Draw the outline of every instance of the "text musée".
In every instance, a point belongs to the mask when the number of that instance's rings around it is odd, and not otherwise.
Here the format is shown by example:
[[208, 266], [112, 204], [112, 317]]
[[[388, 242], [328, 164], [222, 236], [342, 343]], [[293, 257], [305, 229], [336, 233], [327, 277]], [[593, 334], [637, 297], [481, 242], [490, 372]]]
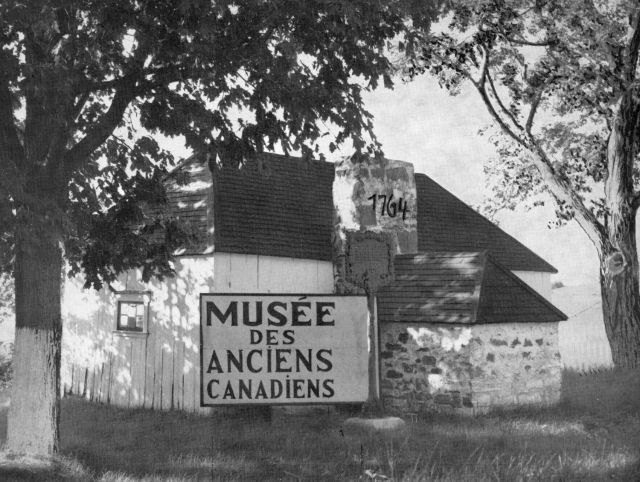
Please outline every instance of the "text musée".
[[212, 326], [212, 315], [225, 325], [229, 319], [231, 326], [237, 326], [240, 318], [245, 326], [259, 326], [266, 322], [267, 326], [285, 326], [288, 322], [292, 326], [335, 326], [335, 321], [332, 315], [335, 308], [335, 302], [314, 301], [295, 301], [291, 302], [279, 301], [272, 301], [266, 305], [266, 314], [264, 303], [260, 301], [231, 301], [224, 312], [213, 301], [207, 301], [206, 306], [206, 326]]

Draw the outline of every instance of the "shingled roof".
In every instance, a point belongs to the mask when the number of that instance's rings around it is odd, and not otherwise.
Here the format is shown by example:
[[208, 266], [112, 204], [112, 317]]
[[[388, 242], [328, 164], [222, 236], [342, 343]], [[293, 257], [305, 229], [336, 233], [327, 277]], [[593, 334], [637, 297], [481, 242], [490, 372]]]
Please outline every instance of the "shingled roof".
[[[168, 212], [179, 219], [194, 236], [194, 242], [177, 252], [182, 255], [203, 254], [218, 252], [265, 255], [321, 260], [332, 260], [331, 236], [333, 228], [333, 210], [332, 187], [334, 175], [333, 164], [299, 159], [271, 154], [262, 154], [259, 162], [251, 159], [239, 168], [217, 168], [213, 176], [208, 165], [192, 157], [177, 167], [167, 178]], [[182, 176], [186, 177], [186, 184], [176, 182]]]
[[486, 252], [431, 252], [422, 254], [400, 255], [395, 258], [395, 281], [379, 291], [377, 305], [378, 319], [382, 322], [457, 323], [461, 324], [531, 322], [555, 322], [567, 319], [565, 315], [494, 259]]
[[418, 230], [418, 251], [478, 251], [487, 250], [495, 260], [510, 270], [553, 272], [557, 273], [556, 269], [532, 251], [424, 174], [416, 174]]
[[306, 160], [271, 154], [262, 154], [260, 167], [257, 161], [249, 161], [239, 169], [220, 169], [214, 177], [214, 210], [215, 228], [214, 237], [215, 251], [311, 259], [328, 261], [332, 259], [333, 204], [332, 189], [334, 174], [334, 164], [312, 160]]
[[[177, 254], [191, 255], [224, 252], [278, 256], [322, 260], [332, 260], [331, 234], [333, 229], [333, 210], [332, 187], [334, 176], [334, 164], [271, 154], [262, 154], [260, 164], [255, 160], [249, 161], [239, 169], [221, 168], [212, 176], [207, 164], [193, 157], [183, 162], [168, 178], [168, 212], [182, 220], [195, 236], [195, 242], [181, 249]], [[418, 233], [418, 251], [487, 251], [501, 264], [511, 270], [556, 272], [555, 268], [425, 175], [416, 173]], [[186, 185], [175, 181], [185, 173], [188, 179]]]

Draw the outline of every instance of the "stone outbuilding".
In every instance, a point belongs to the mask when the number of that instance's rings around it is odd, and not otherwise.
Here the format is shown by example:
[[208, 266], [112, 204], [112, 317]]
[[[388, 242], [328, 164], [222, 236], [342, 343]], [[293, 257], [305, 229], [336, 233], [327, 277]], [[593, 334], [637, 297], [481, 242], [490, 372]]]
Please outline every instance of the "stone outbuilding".
[[379, 328], [381, 393], [385, 407], [398, 411], [418, 413], [433, 410], [453, 409], [464, 412], [485, 411], [492, 407], [534, 403], [551, 404], [559, 401], [561, 372], [557, 333], [558, 321], [566, 319], [562, 313], [486, 252], [433, 252], [395, 256], [395, 281], [378, 291], [377, 306]]

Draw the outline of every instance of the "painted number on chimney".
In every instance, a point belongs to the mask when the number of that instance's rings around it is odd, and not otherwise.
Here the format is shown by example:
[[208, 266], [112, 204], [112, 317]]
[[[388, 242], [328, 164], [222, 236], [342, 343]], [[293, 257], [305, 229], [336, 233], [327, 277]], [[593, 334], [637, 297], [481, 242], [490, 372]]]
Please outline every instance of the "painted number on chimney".
[[406, 219], [407, 203], [401, 196], [396, 203], [393, 199], [393, 194], [388, 195], [380, 194], [374, 194], [366, 199], [372, 200], [372, 208], [375, 214], [376, 208], [377, 200], [382, 200], [382, 204], [380, 210], [380, 215], [382, 216], [387, 215], [391, 217], [395, 217], [401, 212], [403, 221]]

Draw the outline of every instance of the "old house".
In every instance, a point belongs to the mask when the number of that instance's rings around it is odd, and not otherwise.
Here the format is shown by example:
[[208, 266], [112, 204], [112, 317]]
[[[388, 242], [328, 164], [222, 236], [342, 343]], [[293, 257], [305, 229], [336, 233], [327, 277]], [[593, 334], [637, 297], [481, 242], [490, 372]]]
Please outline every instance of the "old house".
[[366, 293], [377, 296], [379, 345], [376, 349], [376, 388], [390, 409], [413, 411], [446, 408], [482, 410], [497, 404], [555, 402], [559, 392], [560, 371], [557, 350], [557, 324], [564, 316], [547, 301], [553, 267], [421, 173], [415, 175], [411, 163], [381, 160], [357, 164], [346, 161], [337, 165], [264, 154], [258, 162], [249, 162], [240, 169], [213, 169], [195, 159], [184, 161], [177, 170], [189, 173], [189, 183], [180, 186], [168, 177], [170, 198], [167, 210], [191, 228], [197, 241], [180, 249], [174, 262], [177, 277], [143, 284], [136, 272], [123, 273], [118, 281], [98, 292], [81, 289], [82, 280], [68, 280], [64, 291], [63, 389], [100, 402], [135, 407], [205, 411], [200, 405], [199, 297], [201, 293]]

